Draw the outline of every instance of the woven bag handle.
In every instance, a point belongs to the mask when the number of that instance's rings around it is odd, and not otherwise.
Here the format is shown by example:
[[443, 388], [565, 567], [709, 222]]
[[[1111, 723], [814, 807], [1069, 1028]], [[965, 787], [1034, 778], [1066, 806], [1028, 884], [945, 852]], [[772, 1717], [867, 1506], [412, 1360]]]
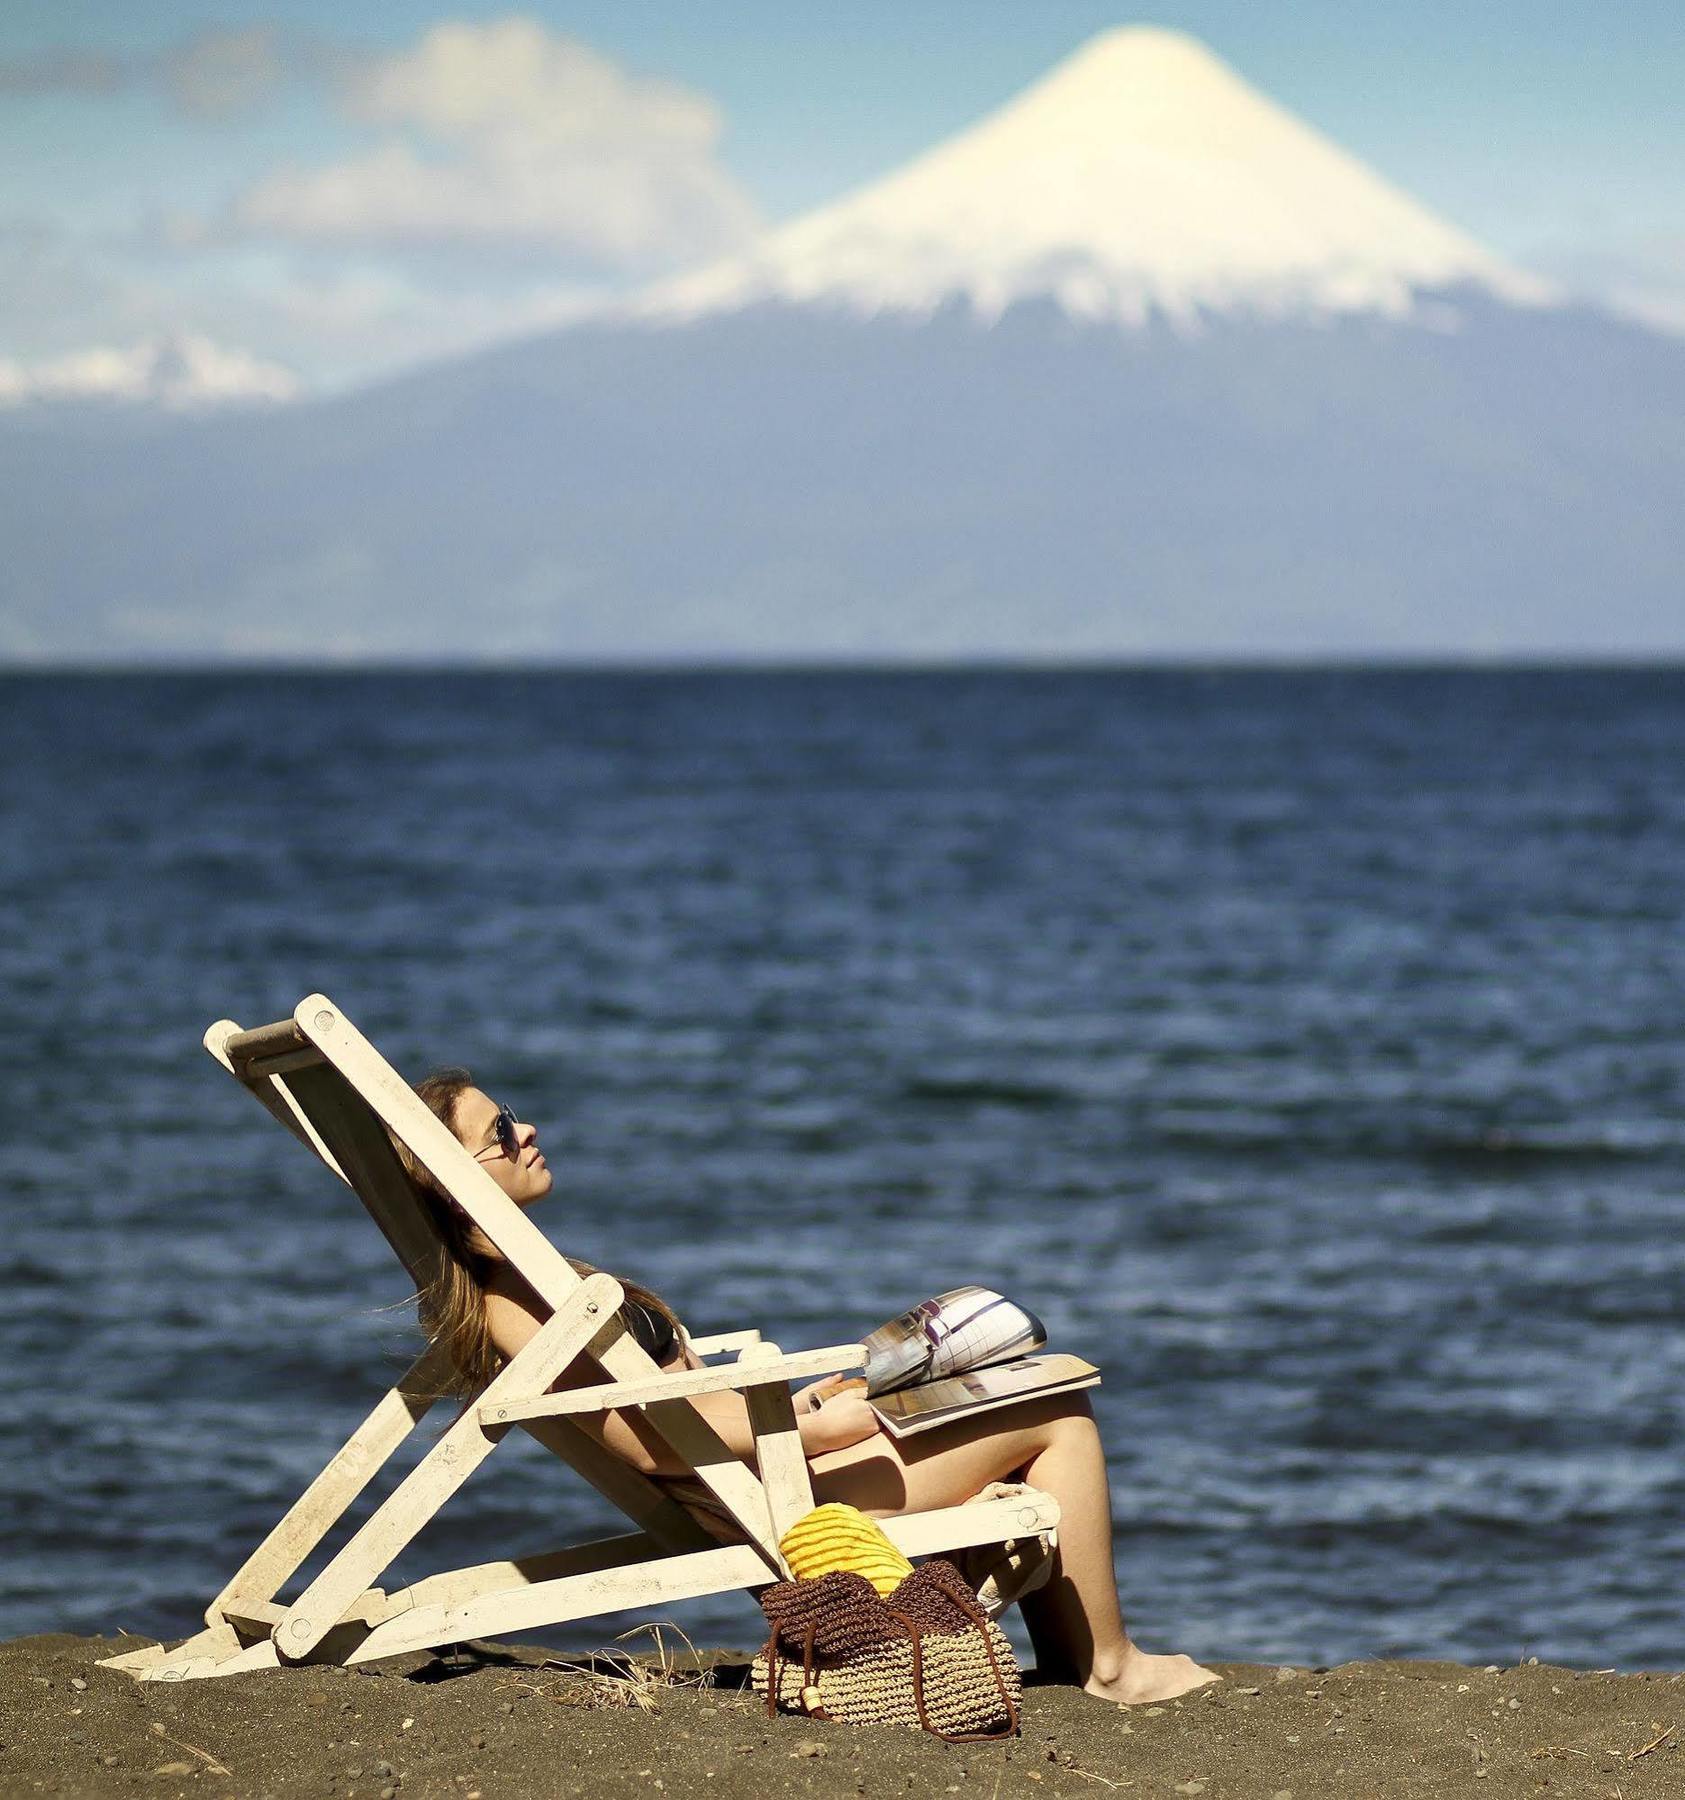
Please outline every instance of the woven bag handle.
[[768, 1663], [767, 1714], [769, 1719], [777, 1716], [780, 1685], [780, 1652], [777, 1627], [773, 1624], [764, 1653]]
[[951, 1733], [939, 1729], [930, 1722], [923, 1693], [922, 1631], [915, 1621], [886, 1603], [886, 1610], [905, 1630], [911, 1643], [913, 1665], [912, 1674], [915, 1705], [922, 1728], [942, 1740], [955, 1743], [995, 1741], [1015, 1735], [1019, 1728], [1019, 1712], [1006, 1683], [987, 1629], [987, 1621], [975, 1599], [956, 1574], [951, 1584], [945, 1571], [926, 1566], [941, 1591], [979, 1628], [988, 1662], [1006, 1713], [1007, 1725], [997, 1732]]
[[[768, 1666], [767, 1717], [777, 1717], [780, 1689], [780, 1675], [778, 1631], [774, 1625], [764, 1652]], [[814, 1646], [818, 1625], [814, 1623], [808, 1626], [803, 1638], [803, 1675], [802, 1692], [805, 1700], [806, 1693], [814, 1687]], [[821, 1706], [812, 1710], [809, 1716], [828, 1721], [831, 1715]]]
[[981, 1741], [1012, 1735], [1019, 1729], [1019, 1713], [1000, 1668], [988, 1629], [988, 1621], [974, 1593], [951, 1567], [931, 1570], [939, 1587], [971, 1620], [979, 1630], [990, 1667], [1007, 1714], [1008, 1726], [1004, 1732], [980, 1735]]

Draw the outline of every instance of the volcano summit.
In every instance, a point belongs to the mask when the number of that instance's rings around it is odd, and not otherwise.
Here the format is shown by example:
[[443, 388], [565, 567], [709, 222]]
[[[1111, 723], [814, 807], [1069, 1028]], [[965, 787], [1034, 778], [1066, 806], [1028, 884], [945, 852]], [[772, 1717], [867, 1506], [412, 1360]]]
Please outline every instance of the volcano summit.
[[861, 314], [928, 313], [961, 301], [986, 320], [1025, 300], [1048, 299], [1074, 318], [1140, 325], [1155, 315], [1184, 323], [1215, 312], [1278, 319], [1376, 310], [1397, 317], [1420, 292], [1469, 285], [1506, 301], [1542, 300], [1545, 290], [1431, 214], [1253, 89], [1195, 39], [1164, 29], [1129, 26], [1101, 35], [995, 114], [870, 187], [779, 230], [750, 254], [660, 288], [647, 304], [656, 317], [690, 318], [765, 301], [840, 306]]

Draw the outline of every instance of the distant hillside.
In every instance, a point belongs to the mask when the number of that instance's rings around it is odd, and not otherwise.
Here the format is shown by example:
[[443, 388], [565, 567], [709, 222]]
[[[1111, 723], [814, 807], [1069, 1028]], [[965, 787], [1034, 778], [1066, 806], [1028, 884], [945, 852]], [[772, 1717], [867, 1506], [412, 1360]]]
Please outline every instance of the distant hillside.
[[1684, 647], [1685, 346], [1590, 316], [1472, 306], [1456, 333], [1368, 323], [1126, 335], [1020, 311], [987, 331], [960, 317], [911, 326], [772, 312], [708, 320], [682, 331], [581, 329], [327, 404], [173, 426], [111, 442], [79, 421], [0, 430], [0, 530], [7, 545], [2, 650], [27, 655], [737, 657], [1647, 651]]

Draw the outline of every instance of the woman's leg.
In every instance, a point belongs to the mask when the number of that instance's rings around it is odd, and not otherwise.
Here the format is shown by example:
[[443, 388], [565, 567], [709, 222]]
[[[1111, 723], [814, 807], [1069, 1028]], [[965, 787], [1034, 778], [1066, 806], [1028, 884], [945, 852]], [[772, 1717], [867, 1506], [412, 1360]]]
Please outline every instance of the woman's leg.
[[1090, 1693], [1130, 1703], [1168, 1698], [1216, 1678], [1184, 1656], [1149, 1656], [1131, 1643], [1120, 1612], [1113, 1565], [1110, 1503], [1102, 1447], [1086, 1397], [1077, 1393], [1007, 1408], [899, 1441], [881, 1433], [854, 1446], [812, 1459], [816, 1502], [845, 1502], [877, 1516], [961, 1504], [992, 1480], [1021, 1479], [1052, 1494], [1061, 1506], [1057, 1565], [1050, 1583], [1022, 1604], [1042, 1670], [1078, 1682]]

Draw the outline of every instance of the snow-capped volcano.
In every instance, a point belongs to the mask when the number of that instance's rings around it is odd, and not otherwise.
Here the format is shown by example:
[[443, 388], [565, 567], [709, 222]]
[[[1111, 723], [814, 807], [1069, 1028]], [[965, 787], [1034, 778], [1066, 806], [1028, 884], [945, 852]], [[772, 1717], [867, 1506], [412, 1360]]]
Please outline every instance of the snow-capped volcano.
[[1685, 646], [1678, 571], [1685, 563], [1685, 344], [1548, 295], [1269, 103], [1187, 37], [1130, 29], [1102, 37], [1002, 111], [875, 186], [775, 233], [756, 251], [550, 333], [321, 401], [166, 420], [160, 428], [86, 407], [8, 411], [0, 383], [0, 659], [507, 658], [586, 663], [1212, 659], [1679, 655]]
[[651, 289], [634, 307], [641, 316], [675, 322], [767, 302], [925, 315], [958, 301], [989, 320], [1020, 301], [1049, 298], [1077, 318], [1140, 323], [1157, 314], [1182, 323], [1213, 312], [1283, 317], [1375, 311], [1403, 315], [1423, 292], [1473, 286], [1512, 302], [1538, 301], [1546, 290], [1432, 214], [1253, 88], [1191, 36], [1149, 26], [1105, 32], [1001, 109], [886, 178], [777, 230], [750, 252]]

